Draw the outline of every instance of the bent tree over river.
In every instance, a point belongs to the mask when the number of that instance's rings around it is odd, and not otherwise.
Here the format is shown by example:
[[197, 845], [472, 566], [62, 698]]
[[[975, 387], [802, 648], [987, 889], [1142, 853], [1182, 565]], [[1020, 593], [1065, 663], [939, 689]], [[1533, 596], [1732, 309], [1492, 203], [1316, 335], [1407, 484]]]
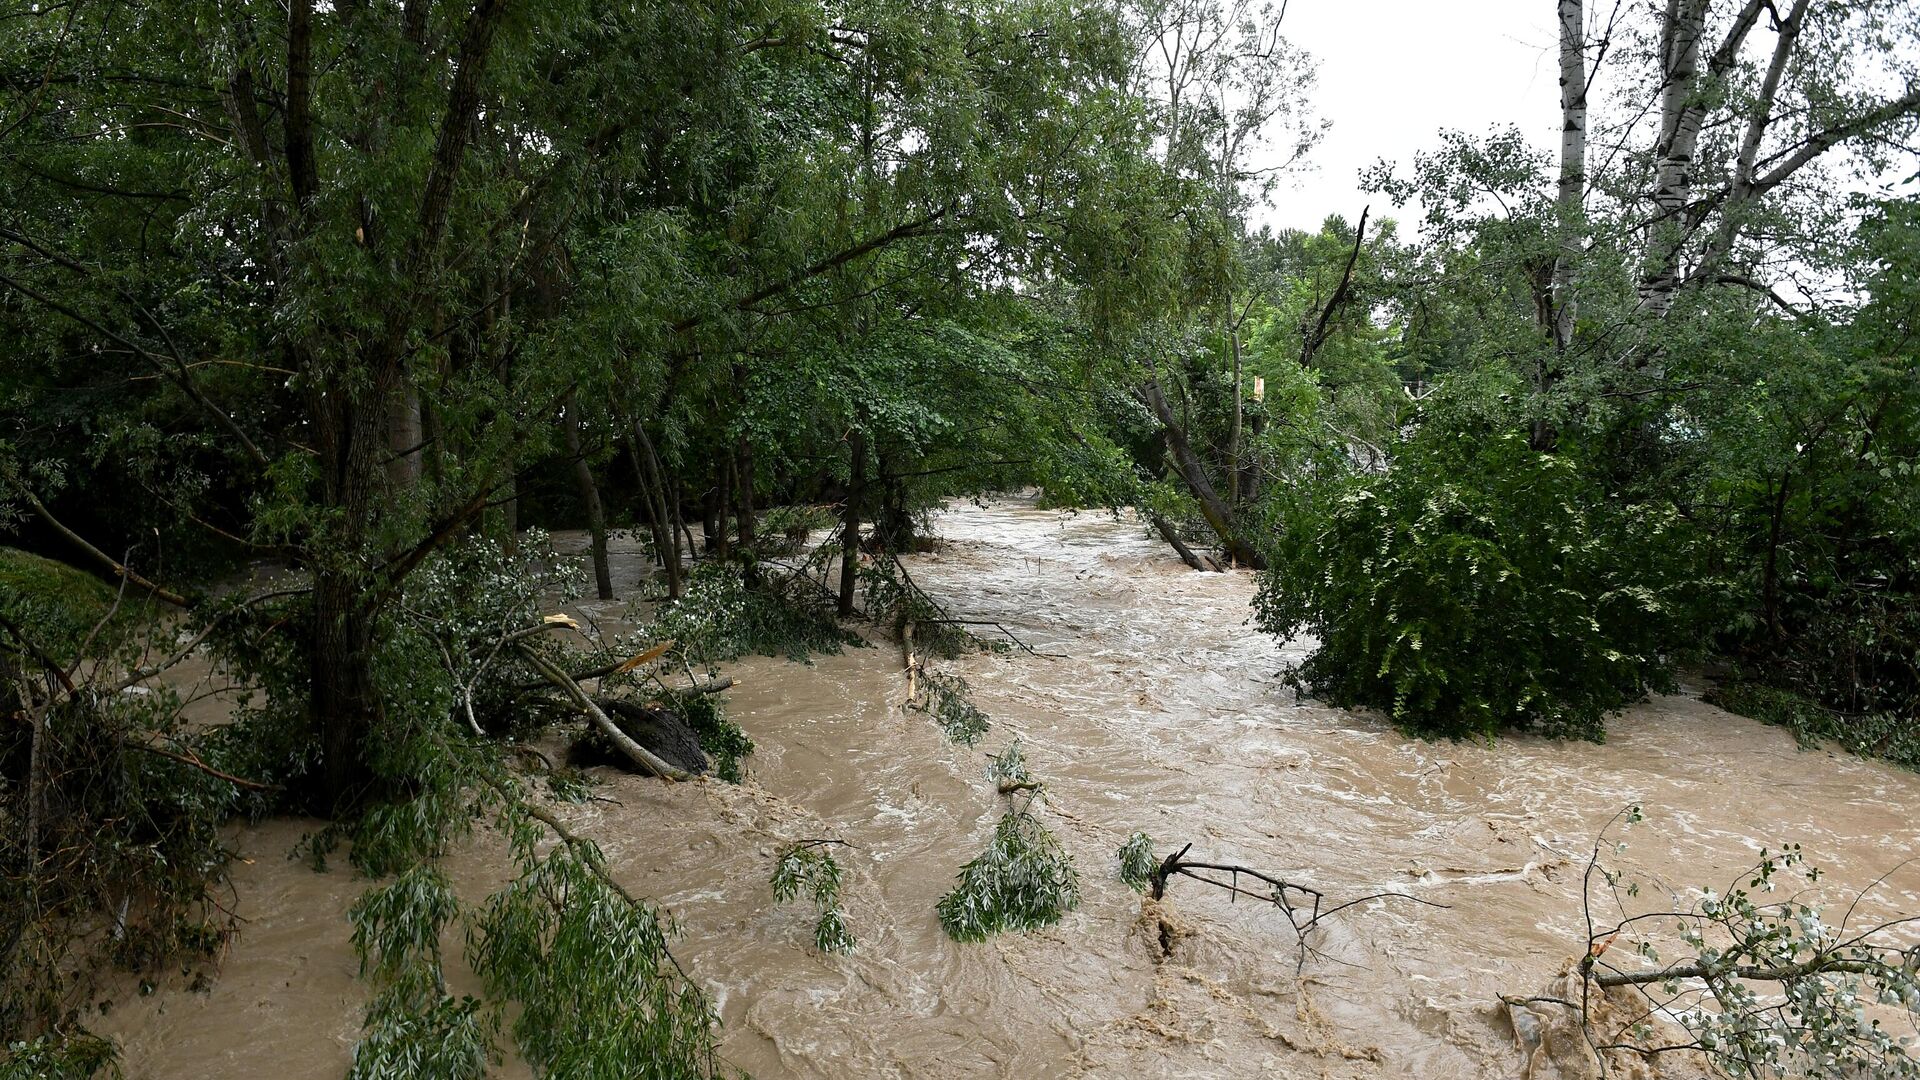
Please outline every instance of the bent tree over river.
[[[723, 1059], [760, 1077], [1552, 1077], [1589, 1075], [1571, 1045], [1548, 1043], [1499, 999], [1542, 992], [1586, 947], [1581, 880], [1597, 834], [1625, 803], [1644, 805], [1647, 820], [1618, 861], [1653, 887], [1723, 886], [1768, 847], [1802, 843], [1840, 897], [1919, 853], [1920, 776], [1842, 752], [1799, 749], [1790, 733], [1704, 705], [1693, 682], [1616, 717], [1603, 744], [1508, 736], [1494, 744], [1409, 739], [1377, 716], [1303, 701], [1280, 676], [1309, 646], [1248, 632], [1250, 574], [1193, 574], [1138, 521], [1002, 499], [936, 514], [937, 550], [904, 558], [915, 580], [960, 618], [998, 621], [1029, 647], [929, 663], [964, 676], [992, 725], [976, 749], [949, 742], [925, 714], [905, 710], [900, 649], [888, 641], [799, 664], [758, 657], [731, 665], [730, 713], [757, 743], [744, 781], [673, 784], [600, 768], [590, 802], [553, 807], [572, 828], [597, 840], [617, 878], [673, 913], [676, 957], [719, 1007]], [[128, 1077], [337, 1078], [347, 1069], [368, 993], [346, 935], [346, 910], [366, 884], [342, 864], [318, 874], [287, 852], [312, 823], [277, 821], [238, 832], [233, 904], [243, 923], [205, 980], [175, 972], [149, 996], [124, 992], [93, 1027], [120, 1040]], [[934, 913], [960, 863], [980, 849], [1003, 807], [984, 771], [989, 752], [1018, 737], [1048, 793], [1042, 813], [1080, 870], [1082, 902], [1054, 926], [966, 945], [948, 939]], [[1217, 862], [1244, 864], [1345, 897], [1391, 890], [1447, 906], [1370, 901], [1323, 921], [1302, 964], [1286, 917], [1271, 905], [1176, 880], [1159, 907], [1116, 880], [1114, 850], [1136, 829]], [[809, 911], [773, 902], [767, 878], [781, 848], [818, 836], [842, 839], [843, 904], [858, 947], [844, 957], [815, 950]], [[463, 890], [497, 886], [499, 838], [484, 832], [446, 860]], [[1906, 870], [1870, 895], [1857, 919], [1920, 907], [1920, 871]], [[618, 624], [625, 605], [587, 603], [576, 610]], [[615, 572], [631, 573], [638, 557], [616, 542]], [[561, 534], [558, 545], [583, 550], [585, 536]]]

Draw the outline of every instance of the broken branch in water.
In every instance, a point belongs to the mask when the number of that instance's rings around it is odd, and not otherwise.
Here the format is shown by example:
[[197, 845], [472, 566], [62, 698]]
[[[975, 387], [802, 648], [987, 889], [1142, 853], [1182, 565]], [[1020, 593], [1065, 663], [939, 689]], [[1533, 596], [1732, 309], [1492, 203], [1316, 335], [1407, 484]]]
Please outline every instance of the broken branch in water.
[[[1323, 920], [1340, 911], [1374, 900], [1399, 899], [1439, 908], [1449, 906], [1401, 892], [1376, 892], [1327, 906], [1326, 894], [1319, 889], [1280, 878], [1244, 865], [1203, 861], [1186, 857], [1193, 845], [1189, 843], [1168, 856], [1153, 868], [1145, 883], [1152, 898], [1164, 899], [1169, 880], [1176, 876], [1189, 878], [1226, 891], [1231, 898], [1245, 897], [1275, 906], [1285, 914], [1295, 934], [1299, 949], [1296, 970], [1302, 969], [1309, 955], [1322, 955], [1308, 943], [1308, 936]], [[1267, 886], [1265, 891], [1243, 888], [1239, 882], [1244, 876]], [[1229, 875], [1225, 880], [1197, 870]], [[1123, 867], [1127, 856], [1127, 848], [1122, 848]], [[1135, 834], [1143, 844], [1146, 838]], [[1163, 932], [1163, 950], [1167, 942]]]
[[691, 774], [673, 765], [651, 752], [627, 735], [599, 706], [572, 677], [523, 643], [519, 648], [524, 658], [552, 684], [563, 691], [576, 710], [586, 715], [617, 748], [637, 765], [652, 775], [671, 781], [683, 781], [691, 778]]
[[988, 619], [935, 618], [920, 620], [926, 623], [938, 625], [965, 626], [984, 626], [991, 627], [1000, 632], [1011, 645], [1035, 657], [1051, 659], [1066, 658], [1068, 654], [1037, 651], [1021, 639], [999, 621]]
[[[1880, 897], [1888, 917], [1871, 925], [1853, 926], [1863, 899], [1916, 860], [1905, 860], [1855, 893], [1835, 924], [1808, 891], [1781, 885], [1814, 885], [1823, 876], [1806, 862], [1798, 844], [1762, 850], [1758, 859], [1717, 889], [1703, 886], [1683, 891], [1665, 887], [1648, 903], [1633, 876], [1603, 860], [1626, 851], [1613, 834], [1644, 819], [1639, 806], [1628, 806], [1596, 835], [1583, 879], [1583, 912], [1587, 926], [1586, 952], [1565, 976], [1579, 985], [1575, 1019], [1595, 1062], [1612, 1050], [1645, 1057], [1692, 1050], [1740, 1075], [1794, 1075], [1811, 1061], [1823, 1064], [1832, 1075], [1920, 1078], [1920, 1062], [1886, 1032], [1876, 1011], [1920, 1017], [1920, 949], [1911, 933], [1920, 916], [1898, 916], [1892, 894]], [[1615, 913], [1601, 918], [1596, 902]]]

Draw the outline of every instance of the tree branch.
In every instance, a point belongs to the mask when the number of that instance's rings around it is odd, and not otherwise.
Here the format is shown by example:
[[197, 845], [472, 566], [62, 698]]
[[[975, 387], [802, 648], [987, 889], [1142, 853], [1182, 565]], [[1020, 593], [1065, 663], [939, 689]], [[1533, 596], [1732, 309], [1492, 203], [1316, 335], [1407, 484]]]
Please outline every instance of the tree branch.
[[[732, 310], [744, 311], [763, 301], [791, 290], [807, 281], [899, 241], [929, 234], [935, 225], [957, 209], [959, 200], [952, 200], [932, 212], [876, 235], [858, 244], [817, 261], [785, 278], [750, 292], [727, 305]], [[711, 312], [685, 317], [670, 328], [677, 334], [692, 329], [710, 320]]]
[[1349, 298], [1353, 272], [1362, 248], [1365, 227], [1370, 210], [1370, 206], [1364, 208], [1356, 229], [1353, 245], [1338, 286], [1320, 312], [1316, 326], [1303, 342], [1300, 363], [1303, 368], [1309, 366], [1314, 356], [1330, 334], [1330, 320], [1336, 310], [1345, 304]]
[[150, 581], [93, 545], [56, 518], [38, 497], [21, 486], [15, 485], [18, 493], [47, 525], [117, 576], [146, 591], [157, 599], [176, 607], [190, 610], [193, 605], [183, 596]]

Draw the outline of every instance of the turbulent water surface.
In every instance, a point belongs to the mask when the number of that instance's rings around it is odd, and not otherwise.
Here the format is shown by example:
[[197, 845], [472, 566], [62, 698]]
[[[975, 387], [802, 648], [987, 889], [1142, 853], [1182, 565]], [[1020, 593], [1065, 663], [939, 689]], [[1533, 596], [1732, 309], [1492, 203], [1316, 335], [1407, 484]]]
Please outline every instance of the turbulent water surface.
[[[1013, 500], [938, 515], [942, 550], [910, 561], [917, 581], [965, 617], [1000, 621], [1032, 648], [933, 664], [965, 676], [994, 725], [978, 750], [950, 745], [923, 715], [904, 712], [900, 654], [894, 646], [855, 650], [805, 666], [757, 659], [734, 666], [730, 711], [758, 743], [746, 785], [662, 783], [608, 773], [595, 802], [559, 811], [603, 845], [623, 882], [670, 908], [682, 931], [675, 953], [721, 1004], [725, 1058], [761, 1077], [1502, 1077], [1528, 1074], [1499, 994], [1537, 992], [1584, 946], [1580, 878], [1596, 831], [1628, 801], [1648, 808], [1627, 857], [1642, 873], [1675, 886], [1726, 882], [1765, 845], [1799, 841], [1837, 883], [1863, 883], [1915, 853], [1920, 777], [1847, 756], [1798, 750], [1787, 733], [1721, 712], [1686, 694], [1658, 699], [1615, 719], [1604, 746], [1509, 738], [1494, 746], [1409, 741], [1377, 718], [1298, 701], [1279, 673], [1303, 654], [1248, 627], [1249, 575], [1192, 573], [1134, 524], [1099, 515], [1062, 515]], [[347, 1066], [365, 996], [348, 943], [345, 910], [365, 884], [342, 867], [316, 874], [285, 856], [307, 825], [281, 821], [241, 833], [234, 894], [243, 923], [209, 987], [189, 988], [185, 974], [121, 1001], [94, 1025], [122, 1040], [129, 1077], [339, 1078]], [[1004, 804], [982, 772], [987, 753], [1018, 737], [1048, 792], [1044, 813], [1080, 867], [1084, 902], [1055, 928], [965, 946], [945, 939], [933, 911], [959, 865], [981, 848]], [[1113, 878], [1114, 850], [1136, 828], [1200, 856], [1262, 868], [1342, 897], [1395, 889], [1448, 907], [1374, 901], [1338, 915], [1317, 933], [1318, 954], [1298, 968], [1294, 934], [1275, 909], [1176, 880], [1165, 916], [1174, 929], [1162, 956], [1160, 918]], [[813, 950], [808, 906], [774, 904], [766, 880], [782, 844], [816, 836], [847, 840], [845, 906], [861, 945], [850, 958]], [[456, 877], [479, 890], [499, 880], [500, 845], [484, 837], [453, 858]], [[1920, 911], [1920, 874], [1902, 873], [1880, 888], [1878, 903]], [[629, 551], [615, 568], [630, 583], [641, 565]]]

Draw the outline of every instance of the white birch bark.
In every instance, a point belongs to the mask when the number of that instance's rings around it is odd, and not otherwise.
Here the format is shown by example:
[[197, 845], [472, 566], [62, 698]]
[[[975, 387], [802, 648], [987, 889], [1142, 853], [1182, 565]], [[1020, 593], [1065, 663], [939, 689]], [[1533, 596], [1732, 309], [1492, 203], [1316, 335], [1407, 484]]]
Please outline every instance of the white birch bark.
[[1583, 245], [1582, 213], [1586, 179], [1587, 119], [1587, 74], [1583, 0], [1558, 0], [1561, 102], [1563, 123], [1560, 151], [1560, 173], [1556, 208], [1560, 242], [1552, 279], [1554, 314], [1553, 336], [1556, 347], [1563, 352], [1571, 342], [1576, 315], [1574, 276]]
[[1732, 68], [1751, 29], [1772, 0], [1747, 0], [1702, 72], [1700, 57], [1710, 0], [1666, 0], [1662, 37], [1661, 137], [1657, 144], [1652, 216], [1646, 228], [1645, 272], [1640, 287], [1641, 309], [1657, 317], [1666, 315], [1681, 283], [1683, 252], [1702, 220], [1693, 199], [1698, 145], [1712, 89]]

